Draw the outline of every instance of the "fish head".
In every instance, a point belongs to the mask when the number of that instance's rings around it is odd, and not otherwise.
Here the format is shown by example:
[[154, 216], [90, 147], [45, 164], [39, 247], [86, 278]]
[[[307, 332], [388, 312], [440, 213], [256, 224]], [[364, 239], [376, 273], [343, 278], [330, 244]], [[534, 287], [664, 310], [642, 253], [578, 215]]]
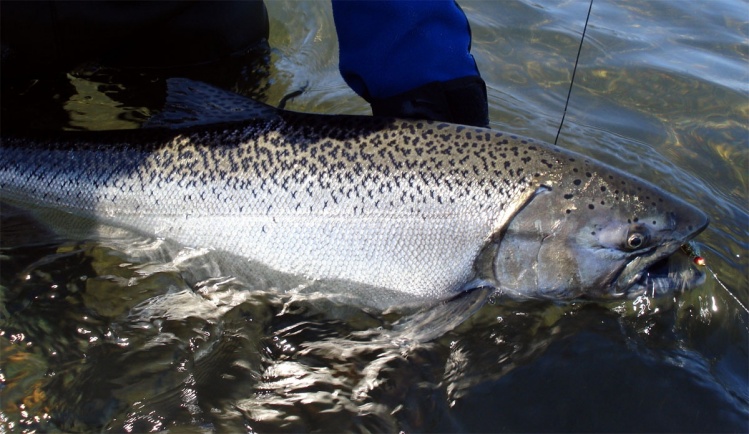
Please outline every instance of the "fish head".
[[586, 299], [601, 300], [636, 297], [640, 295], [660, 296], [694, 287], [704, 281], [704, 273], [695, 265], [682, 247], [708, 226], [709, 218], [702, 211], [646, 182], [591, 160], [584, 159], [578, 164], [568, 165], [565, 175], [540, 181], [535, 192], [513, 217], [500, 236], [494, 264], [495, 277], [504, 293], [517, 298], [544, 298], [558, 300]]

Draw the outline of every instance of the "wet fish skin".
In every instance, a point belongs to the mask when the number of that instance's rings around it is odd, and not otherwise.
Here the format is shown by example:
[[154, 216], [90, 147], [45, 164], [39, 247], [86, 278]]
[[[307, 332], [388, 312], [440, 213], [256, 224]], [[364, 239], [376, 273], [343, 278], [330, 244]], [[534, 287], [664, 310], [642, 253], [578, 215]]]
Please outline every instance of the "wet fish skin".
[[[56, 208], [192, 246], [215, 248], [248, 258], [278, 270], [315, 279], [328, 279], [404, 293], [416, 299], [444, 299], [456, 291], [490, 283], [512, 298], [604, 298], [642, 291], [647, 268], [672, 254], [709, 224], [705, 213], [643, 181], [578, 154], [528, 139], [492, 130], [433, 122], [336, 115], [316, 115], [279, 111], [272, 118], [185, 128], [60, 134], [56, 136], [3, 137], [0, 153], [0, 198], [15, 203]], [[690, 286], [682, 282], [659, 281], [660, 291]], [[642, 246], [626, 246], [633, 234], [641, 236]]]
[[[434, 288], [458, 288], [472, 274], [472, 263], [496, 223], [501, 224], [504, 206], [511, 212], [513, 200], [522, 202], [528, 180], [519, 182], [474, 179], [477, 173], [485, 177], [501, 169], [496, 162], [483, 161], [465, 165], [492, 144], [490, 131], [464, 131], [473, 141], [456, 146], [439, 138], [453, 127], [428, 123], [337, 116], [320, 118], [286, 113], [283, 120], [249, 123], [237, 130], [209, 129], [170, 135], [157, 132], [71, 135], [71, 143], [54, 138], [44, 141], [4, 140], [2, 157], [2, 197], [32, 201], [141, 230], [190, 245], [217, 247], [270, 265], [278, 269], [313, 277], [336, 278], [406, 290], [424, 296]], [[398, 134], [400, 128], [413, 132], [414, 136]]]

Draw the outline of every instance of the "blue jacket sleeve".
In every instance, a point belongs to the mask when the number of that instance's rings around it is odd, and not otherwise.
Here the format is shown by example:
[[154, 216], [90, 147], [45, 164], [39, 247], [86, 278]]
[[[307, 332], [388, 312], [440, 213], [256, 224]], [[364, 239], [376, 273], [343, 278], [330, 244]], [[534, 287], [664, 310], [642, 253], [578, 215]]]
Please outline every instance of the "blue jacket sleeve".
[[478, 69], [470, 52], [471, 34], [466, 16], [454, 1], [396, 1], [392, 0], [358, 1], [332, 0], [333, 11], [340, 49], [340, 71], [344, 79], [353, 90], [369, 101], [387, 98], [435, 82], [445, 82], [466, 77], [479, 77]]

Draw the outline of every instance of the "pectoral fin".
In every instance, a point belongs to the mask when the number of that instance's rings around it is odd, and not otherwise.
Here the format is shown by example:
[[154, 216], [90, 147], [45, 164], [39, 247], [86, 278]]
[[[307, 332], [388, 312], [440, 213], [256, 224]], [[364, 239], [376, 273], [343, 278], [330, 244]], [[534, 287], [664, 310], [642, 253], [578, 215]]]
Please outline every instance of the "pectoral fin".
[[392, 331], [398, 334], [393, 336], [395, 343], [402, 346], [414, 343], [423, 343], [436, 339], [455, 328], [480, 309], [495, 291], [495, 287], [488, 282], [481, 280], [474, 280], [465, 285], [459, 294], [450, 299], [421, 310], [400, 320], [394, 325]]

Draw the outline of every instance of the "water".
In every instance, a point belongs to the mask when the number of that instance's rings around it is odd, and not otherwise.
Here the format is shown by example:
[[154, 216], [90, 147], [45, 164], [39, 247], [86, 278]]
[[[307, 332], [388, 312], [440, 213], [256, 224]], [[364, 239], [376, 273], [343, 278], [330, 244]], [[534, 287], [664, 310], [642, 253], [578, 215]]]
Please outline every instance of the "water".
[[[596, 1], [593, 7], [560, 144], [629, 171], [685, 198], [710, 213], [712, 224], [696, 243], [725, 288], [711, 274], [704, 286], [673, 298], [636, 300], [605, 305], [530, 303], [485, 306], [467, 322], [432, 342], [397, 346], [381, 337], [401, 314], [369, 311], [317, 296], [273, 292], [272, 282], [235, 279], [214, 251], [194, 250], [111, 228], [95, 240], [58, 235], [43, 223], [4, 209], [2, 223], [0, 357], [0, 421], [3, 431], [170, 431], [181, 432], [297, 431], [468, 432], [505, 431], [598, 431], [745, 432], [749, 430], [749, 315], [737, 301], [749, 306], [749, 214], [747, 210], [749, 162], [749, 7], [743, 1]], [[488, 86], [492, 127], [553, 142], [560, 121], [588, 5], [584, 2], [460, 2], [473, 26], [473, 52]], [[335, 33], [329, 3], [267, 2], [271, 19], [270, 67], [242, 68], [234, 87], [275, 104], [292, 91], [306, 89], [286, 107], [311, 112], [369, 114], [368, 106], [343, 83], [337, 72]], [[76, 90], [62, 105], [69, 115], [34, 118], [39, 127], [99, 129], [137, 127], [158, 104], [141, 86], [163, 90], [163, 81], [146, 76], [84, 65], [67, 78]], [[12, 100], [21, 113], [47, 110], [33, 100]]]

